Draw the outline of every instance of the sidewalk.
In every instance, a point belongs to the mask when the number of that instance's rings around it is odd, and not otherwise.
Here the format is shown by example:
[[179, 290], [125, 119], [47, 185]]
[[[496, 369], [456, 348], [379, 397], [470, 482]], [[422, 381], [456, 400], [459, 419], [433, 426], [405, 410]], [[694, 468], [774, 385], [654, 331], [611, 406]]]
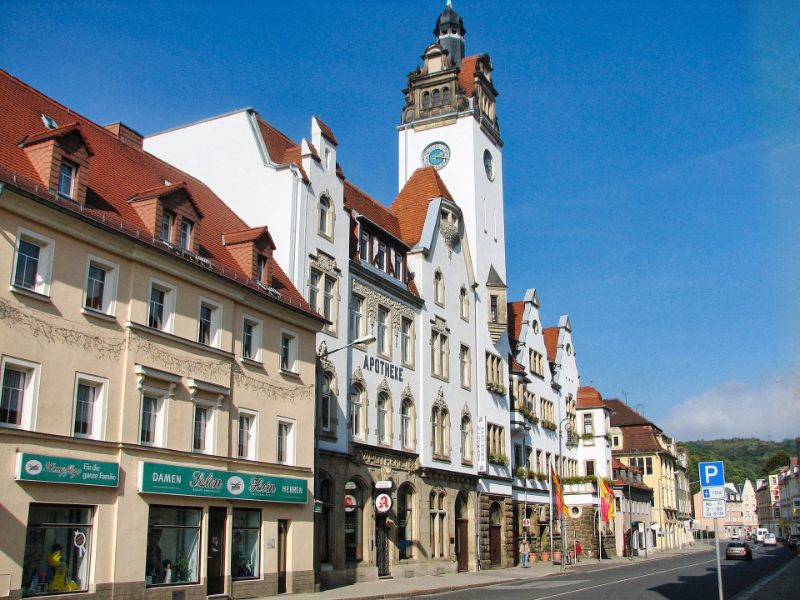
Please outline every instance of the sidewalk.
[[[778, 598], [800, 598], [800, 554], [771, 575], [735, 596], [735, 600], [774, 600]], [[787, 553], [791, 551], [787, 548], [783, 548]]]
[[489, 586], [528, 579], [536, 579], [565, 572], [574, 572], [585, 567], [611, 567], [646, 561], [657, 560], [661, 558], [713, 549], [713, 546], [697, 544], [685, 548], [649, 554], [648, 558], [641, 556], [635, 557], [632, 561], [627, 558], [606, 559], [601, 562], [596, 559], [584, 559], [576, 565], [567, 565], [565, 571], [560, 571], [560, 565], [540, 562], [533, 563], [526, 569], [519, 566], [513, 568], [403, 579], [383, 579], [378, 581], [352, 584], [312, 594], [291, 594], [292, 600], [379, 600], [393, 598], [407, 598], [476, 587]]

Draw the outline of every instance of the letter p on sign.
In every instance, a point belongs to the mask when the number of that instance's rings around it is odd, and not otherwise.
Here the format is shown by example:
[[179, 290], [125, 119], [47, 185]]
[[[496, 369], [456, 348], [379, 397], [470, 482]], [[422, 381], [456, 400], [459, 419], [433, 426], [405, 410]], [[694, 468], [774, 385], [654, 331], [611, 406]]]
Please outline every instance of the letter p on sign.
[[722, 461], [712, 462], [698, 463], [701, 487], [724, 486], [725, 482], [724, 473], [724, 467]]

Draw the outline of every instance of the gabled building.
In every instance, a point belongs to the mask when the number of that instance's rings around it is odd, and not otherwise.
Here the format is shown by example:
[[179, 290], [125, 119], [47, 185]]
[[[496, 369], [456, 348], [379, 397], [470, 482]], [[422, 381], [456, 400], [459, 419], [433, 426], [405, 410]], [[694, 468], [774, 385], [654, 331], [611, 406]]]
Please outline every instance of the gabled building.
[[612, 458], [613, 480], [613, 486], [615, 498], [615, 522], [614, 522], [617, 552], [619, 556], [633, 556], [644, 555], [653, 551], [652, 538], [650, 534], [652, 522], [651, 509], [653, 490], [643, 483], [642, 474], [638, 469], [626, 465], [616, 458]]
[[[790, 535], [800, 533], [800, 467], [798, 464], [798, 456], [790, 458], [790, 463], [786, 469], [780, 474], [781, 518], [782, 535], [786, 537]], [[800, 440], [796, 440], [797, 449], [800, 450]]]
[[9, 283], [0, 292], [0, 367], [3, 390], [0, 412], [0, 461], [7, 466], [2, 502], [5, 524], [0, 569], [7, 577], [3, 596], [15, 597], [72, 591], [84, 598], [204, 598], [211, 594], [243, 598], [313, 590], [313, 563], [303, 544], [313, 535], [314, 421], [315, 337], [325, 322], [282, 271], [268, 218], [249, 226], [203, 182], [141, 150], [141, 136], [120, 124], [102, 127], [0, 71], [0, 228], [4, 242], [0, 251], [0, 275]]
[[780, 476], [785, 467], [780, 467], [767, 474], [766, 478], [761, 480], [761, 485], [757, 486], [756, 493], [758, 508], [759, 528], [765, 528], [776, 535], [780, 535], [781, 531], [781, 512], [780, 508], [781, 504]]

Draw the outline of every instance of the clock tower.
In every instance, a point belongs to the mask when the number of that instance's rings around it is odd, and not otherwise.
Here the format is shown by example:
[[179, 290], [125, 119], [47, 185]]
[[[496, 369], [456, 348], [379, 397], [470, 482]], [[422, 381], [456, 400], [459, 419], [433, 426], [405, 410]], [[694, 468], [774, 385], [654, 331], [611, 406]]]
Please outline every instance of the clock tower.
[[472, 253], [473, 266], [478, 282], [484, 285], [493, 267], [495, 279], [505, 280], [505, 261], [501, 139], [495, 108], [498, 94], [492, 82], [492, 62], [487, 54], [465, 56], [465, 28], [462, 20], [449, 1], [435, 23], [435, 42], [428, 46], [421, 57], [424, 63], [409, 74], [399, 133], [399, 189], [403, 187], [418, 167], [434, 166], [462, 210], [470, 244], [477, 250]]

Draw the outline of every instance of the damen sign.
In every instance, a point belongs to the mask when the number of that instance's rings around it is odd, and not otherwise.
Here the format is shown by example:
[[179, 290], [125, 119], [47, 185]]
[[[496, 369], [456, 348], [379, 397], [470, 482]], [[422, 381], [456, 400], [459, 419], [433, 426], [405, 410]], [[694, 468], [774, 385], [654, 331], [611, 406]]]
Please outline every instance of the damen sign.
[[215, 470], [141, 461], [139, 465], [139, 473], [138, 488], [140, 493], [153, 493], [186, 496], [220, 498], [293, 503], [307, 503], [307, 484], [306, 480]]

